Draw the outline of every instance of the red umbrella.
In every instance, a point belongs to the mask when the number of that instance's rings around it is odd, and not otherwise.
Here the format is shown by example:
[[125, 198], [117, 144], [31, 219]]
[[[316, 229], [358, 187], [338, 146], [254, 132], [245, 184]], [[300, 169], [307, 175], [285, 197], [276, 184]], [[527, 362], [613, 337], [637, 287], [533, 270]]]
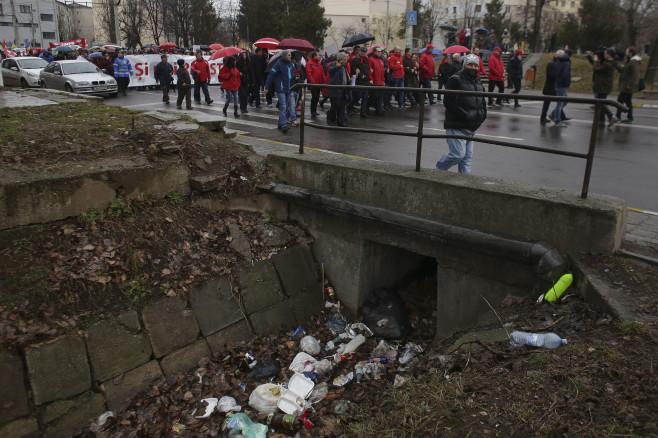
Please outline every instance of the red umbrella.
[[273, 38], [261, 38], [253, 44], [255, 48], [256, 47], [260, 48], [264, 48], [268, 50], [273, 50], [277, 49], [277, 45], [279, 44], [279, 41]]
[[374, 45], [370, 47], [369, 47], [367, 51], [368, 54], [371, 54], [374, 50], [376, 47], [380, 47], [383, 51], [384, 50], [388, 47], [384, 45]]
[[454, 45], [449, 47], [442, 51], [443, 54], [466, 53], [471, 51], [467, 47], [459, 45]]
[[211, 56], [210, 60], [214, 60], [238, 54], [244, 51], [245, 50], [235, 47], [225, 47], [225, 48], [218, 50]]
[[284, 39], [277, 44], [277, 49], [283, 49], [296, 50], [304, 52], [316, 50], [311, 43], [305, 40], [301, 39]]
[[224, 46], [222, 44], [217, 43], [209, 45], [209, 48], [212, 50], [220, 50], [224, 48]]
[[173, 49], [177, 47], [177, 45], [171, 42], [166, 42], [161, 44], [157, 47], [161, 50], [169, 50]]

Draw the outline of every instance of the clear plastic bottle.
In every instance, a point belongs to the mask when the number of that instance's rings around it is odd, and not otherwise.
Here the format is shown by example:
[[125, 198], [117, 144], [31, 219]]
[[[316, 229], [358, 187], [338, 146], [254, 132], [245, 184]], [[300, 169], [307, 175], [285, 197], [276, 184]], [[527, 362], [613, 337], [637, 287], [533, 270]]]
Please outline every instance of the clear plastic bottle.
[[517, 331], [515, 331], [511, 333], [510, 332], [511, 344], [517, 347], [525, 345], [542, 348], [553, 349], [560, 347], [562, 345], [567, 344], [567, 339], [563, 339], [555, 333], [532, 333]]

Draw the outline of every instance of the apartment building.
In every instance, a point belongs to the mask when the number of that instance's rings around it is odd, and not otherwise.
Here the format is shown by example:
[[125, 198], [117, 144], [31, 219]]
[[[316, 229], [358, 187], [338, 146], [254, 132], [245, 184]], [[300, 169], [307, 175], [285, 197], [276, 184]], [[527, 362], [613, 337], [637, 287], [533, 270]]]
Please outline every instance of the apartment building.
[[60, 41], [57, 26], [57, 13], [55, 0], [0, 0], [0, 41], [15, 42], [17, 47], [25, 47], [26, 39], [31, 47], [48, 47], [50, 42]]
[[85, 3], [57, 0], [56, 4], [57, 8], [57, 12], [58, 26], [61, 40], [66, 41], [81, 38], [86, 38], [89, 44], [95, 41], [94, 20], [91, 2]]

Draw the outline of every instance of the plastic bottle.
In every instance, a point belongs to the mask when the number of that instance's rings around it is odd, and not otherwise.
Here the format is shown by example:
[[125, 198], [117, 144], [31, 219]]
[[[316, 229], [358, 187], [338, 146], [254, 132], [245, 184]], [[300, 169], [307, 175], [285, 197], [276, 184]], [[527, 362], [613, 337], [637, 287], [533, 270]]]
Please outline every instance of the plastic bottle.
[[259, 421], [278, 431], [296, 431], [301, 430], [304, 425], [302, 417], [288, 414], [276, 413], [269, 413], [271, 414], [258, 416]]
[[361, 334], [359, 334], [347, 344], [342, 352], [344, 354], [352, 353], [361, 345], [366, 341], [366, 337]]
[[558, 281], [545, 295], [544, 298], [546, 301], [553, 302], [560, 298], [560, 297], [567, 289], [573, 282], [573, 278], [572, 274], [564, 274]]
[[511, 342], [515, 347], [519, 347], [525, 345], [550, 349], [555, 349], [562, 345], [567, 344], [567, 339], [563, 339], [555, 333], [531, 333], [515, 331], [510, 334]]

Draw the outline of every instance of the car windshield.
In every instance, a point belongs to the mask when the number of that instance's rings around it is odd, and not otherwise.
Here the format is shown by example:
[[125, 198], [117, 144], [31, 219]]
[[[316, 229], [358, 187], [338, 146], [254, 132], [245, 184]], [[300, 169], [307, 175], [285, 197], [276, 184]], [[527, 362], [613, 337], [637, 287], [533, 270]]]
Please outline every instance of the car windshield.
[[48, 64], [45, 60], [41, 59], [30, 59], [24, 60], [16, 59], [17, 62], [21, 68], [26, 69], [40, 69], [45, 68]]
[[90, 62], [85, 61], [83, 62], [62, 64], [63, 75], [77, 74], [92, 73], [96, 73], [98, 70], [96, 66]]

